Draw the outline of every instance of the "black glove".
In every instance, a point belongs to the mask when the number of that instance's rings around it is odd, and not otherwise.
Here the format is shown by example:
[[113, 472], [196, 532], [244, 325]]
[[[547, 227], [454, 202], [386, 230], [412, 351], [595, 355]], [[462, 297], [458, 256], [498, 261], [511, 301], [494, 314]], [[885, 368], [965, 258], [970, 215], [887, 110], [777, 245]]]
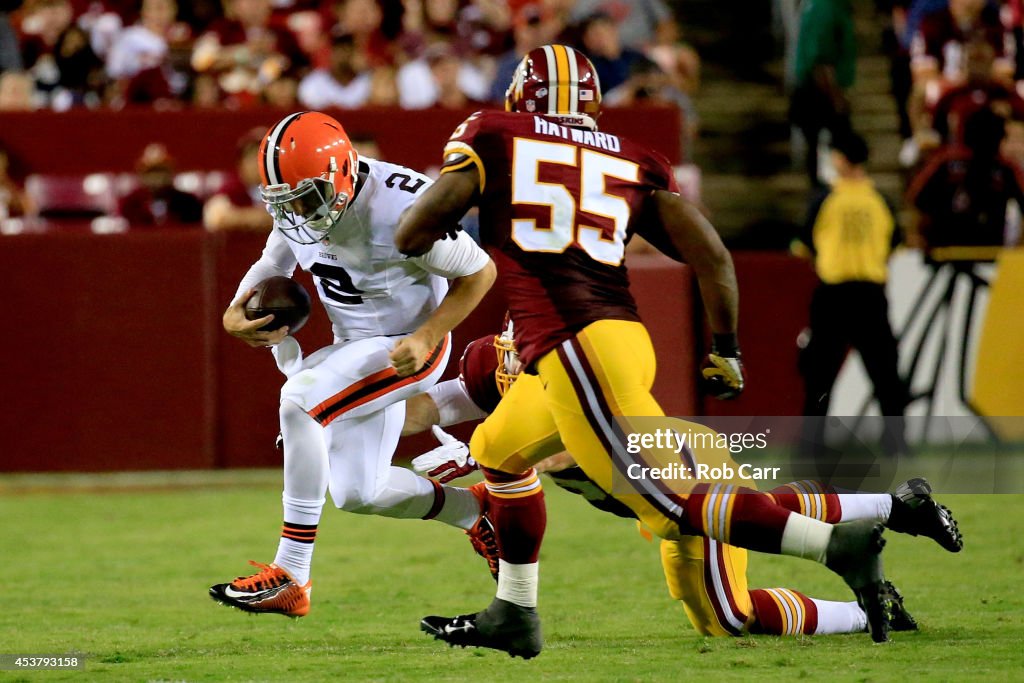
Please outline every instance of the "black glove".
[[714, 334], [711, 350], [701, 367], [701, 384], [704, 392], [722, 400], [727, 400], [735, 398], [741, 394], [745, 384], [740, 352], [735, 334]]

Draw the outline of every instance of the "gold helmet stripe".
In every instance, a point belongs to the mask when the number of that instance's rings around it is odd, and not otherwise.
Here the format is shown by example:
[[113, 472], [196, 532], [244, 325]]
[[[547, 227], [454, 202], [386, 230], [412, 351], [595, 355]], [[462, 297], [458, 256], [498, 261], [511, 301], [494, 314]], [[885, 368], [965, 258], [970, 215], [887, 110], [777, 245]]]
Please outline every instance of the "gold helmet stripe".
[[557, 70], [553, 75], [552, 83], [557, 82], [558, 86], [557, 109], [557, 113], [568, 113], [574, 110], [570, 110], [570, 92], [573, 88], [570, 78], [570, 58], [567, 47], [563, 45], [553, 45]]

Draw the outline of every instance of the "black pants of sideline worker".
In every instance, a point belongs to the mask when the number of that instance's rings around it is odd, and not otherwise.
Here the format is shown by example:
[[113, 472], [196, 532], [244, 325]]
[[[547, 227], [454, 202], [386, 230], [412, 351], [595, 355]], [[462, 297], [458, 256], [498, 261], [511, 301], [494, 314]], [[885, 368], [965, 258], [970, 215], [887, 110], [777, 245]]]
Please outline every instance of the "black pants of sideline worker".
[[830, 93], [812, 82], [796, 88], [791, 95], [789, 116], [791, 124], [800, 130], [806, 144], [805, 168], [812, 188], [817, 188], [825, 186], [819, 176], [818, 159], [818, 149], [819, 139], [823, 131], [829, 130], [833, 140], [851, 131], [851, 124], [844, 95], [838, 92]]
[[874, 393], [880, 404], [882, 415], [894, 418], [887, 420], [883, 444], [886, 452], [892, 454], [906, 451], [902, 417], [908, 401], [908, 389], [899, 375], [897, 344], [888, 319], [888, 303], [883, 284], [857, 281], [831, 285], [821, 284], [813, 295], [810, 314], [811, 338], [801, 357], [801, 370], [805, 384], [804, 416], [827, 416], [832, 388], [850, 347], [858, 351], [874, 388]]

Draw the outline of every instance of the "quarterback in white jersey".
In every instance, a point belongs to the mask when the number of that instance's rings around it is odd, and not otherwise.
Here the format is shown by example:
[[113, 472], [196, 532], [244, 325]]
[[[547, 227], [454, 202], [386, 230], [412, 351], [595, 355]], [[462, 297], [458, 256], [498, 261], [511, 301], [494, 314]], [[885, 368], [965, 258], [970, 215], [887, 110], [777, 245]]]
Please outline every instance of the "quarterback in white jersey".
[[[353, 512], [405, 518], [435, 519], [469, 531], [481, 525], [483, 503], [472, 490], [439, 485], [390, 463], [405, 420], [405, 400], [434, 386], [444, 370], [450, 354], [450, 332], [477, 304], [494, 281], [495, 269], [488, 256], [457, 226], [430, 251], [416, 258], [405, 258], [394, 246], [394, 232], [401, 214], [432, 181], [409, 168], [357, 156], [339, 122], [319, 112], [302, 112], [290, 115], [270, 129], [260, 148], [262, 195], [276, 221], [263, 253], [241, 280], [235, 299], [224, 314], [224, 329], [252, 346], [271, 346], [279, 368], [287, 377], [281, 391], [280, 420], [284, 446], [284, 524], [275, 560], [253, 575], [210, 587], [214, 600], [249, 611], [304, 616], [309, 610], [310, 567], [317, 526], [328, 490], [336, 507]], [[287, 329], [260, 332], [271, 317], [248, 321], [243, 309], [256, 283], [275, 275], [291, 276], [298, 265], [312, 274], [320, 299], [332, 323], [334, 343], [305, 357]]]

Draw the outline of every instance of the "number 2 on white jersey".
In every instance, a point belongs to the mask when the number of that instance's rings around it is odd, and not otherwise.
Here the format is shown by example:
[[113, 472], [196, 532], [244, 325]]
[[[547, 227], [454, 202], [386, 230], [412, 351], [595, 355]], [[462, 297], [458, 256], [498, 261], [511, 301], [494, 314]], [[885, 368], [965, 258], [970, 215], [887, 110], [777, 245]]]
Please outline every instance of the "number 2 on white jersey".
[[[630, 208], [626, 199], [606, 193], [606, 179], [610, 177], [630, 182], [639, 182], [639, 164], [587, 149], [580, 149], [573, 145], [520, 138], [515, 138], [513, 144], [512, 185], [512, 205], [546, 206], [550, 211], [550, 228], [538, 228], [535, 219], [518, 218], [511, 221], [511, 237], [524, 251], [560, 253], [575, 244], [595, 260], [611, 265], [619, 265], [623, 259], [626, 230], [630, 217]], [[578, 167], [580, 192], [578, 200], [564, 184], [539, 181], [539, 170], [541, 162]], [[577, 208], [587, 213], [612, 219], [614, 229], [613, 238], [607, 238], [599, 228], [576, 223]]]

